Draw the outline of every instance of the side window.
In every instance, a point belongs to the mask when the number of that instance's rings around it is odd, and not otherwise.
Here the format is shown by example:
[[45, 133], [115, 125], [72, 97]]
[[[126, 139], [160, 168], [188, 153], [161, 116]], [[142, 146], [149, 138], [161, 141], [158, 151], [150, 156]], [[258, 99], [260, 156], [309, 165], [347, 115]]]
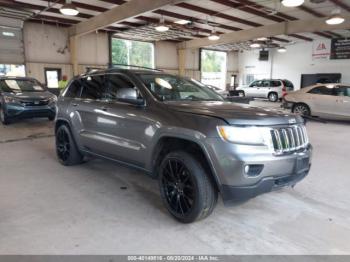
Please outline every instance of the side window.
[[326, 95], [334, 95], [334, 90], [333, 88], [329, 88], [325, 86], [318, 86], [320, 87], [316, 87], [310, 90], [309, 93], [313, 94]]
[[270, 84], [271, 87], [277, 87], [281, 86], [281, 82], [277, 80], [272, 80]]
[[335, 89], [335, 92], [337, 96], [346, 96], [350, 97], [350, 86], [339, 86], [339, 87]]
[[249, 87], [260, 87], [261, 86], [261, 82], [263, 81], [255, 81], [251, 84], [250, 85]]
[[64, 97], [74, 98], [79, 97], [80, 97], [81, 89], [81, 83], [80, 79], [76, 79], [78, 80], [75, 80], [71, 83], [66, 92], [64, 95]]
[[140, 95], [135, 86], [126, 76], [119, 74], [109, 74], [111, 75], [107, 75], [106, 83], [107, 89], [106, 95], [108, 99], [115, 100], [122, 98], [129, 99], [135, 99], [139, 97]]
[[260, 86], [265, 87], [269, 87], [270, 85], [270, 81], [268, 80], [264, 80], [263, 82], [262, 80], [262, 85]]
[[94, 99], [92, 100], [104, 99], [106, 94], [105, 89], [106, 91], [105, 84], [105, 79], [104, 75], [97, 75], [93, 76], [89, 76], [81, 79], [83, 88], [81, 96], [81, 98], [86, 99]]

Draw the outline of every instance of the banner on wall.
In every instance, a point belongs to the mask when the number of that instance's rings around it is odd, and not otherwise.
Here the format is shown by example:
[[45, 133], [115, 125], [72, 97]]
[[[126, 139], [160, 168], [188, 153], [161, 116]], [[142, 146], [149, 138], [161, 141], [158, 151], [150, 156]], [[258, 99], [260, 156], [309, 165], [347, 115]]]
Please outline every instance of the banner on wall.
[[331, 54], [330, 59], [350, 59], [350, 39], [343, 39], [339, 38], [341, 39], [332, 39], [331, 46]]
[[329, 59], [331, 54], [331, 41], [328, 39], [321, 39], [313, 41], [313, 45], [312, 58], [315, 59]]

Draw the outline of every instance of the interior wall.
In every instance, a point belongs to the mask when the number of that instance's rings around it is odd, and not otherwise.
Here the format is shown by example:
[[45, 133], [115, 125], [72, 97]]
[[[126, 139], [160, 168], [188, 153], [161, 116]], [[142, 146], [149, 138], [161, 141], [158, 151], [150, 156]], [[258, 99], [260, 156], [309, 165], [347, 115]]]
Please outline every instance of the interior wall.
[[258, 61], [258, 51], [256, 50], [239, 53], [239, 62], [240, 82], [242, 85], [244, 76], [252, 73], [262, 77], [267, 77], [288, 79], [293, 82], [295, 89], [299, 89], [301, 82], [301, 75], [304, 74], [329, 73], [342, 73], [342, 82], [346, 83], [350, 83], [350, 72], [349, 67], [350, 63], [350, 59], [340, 60], [318, 59], [312, 59], [312, 42], [302, 42], [287, 47], [287, 53], [279, 53], [275, 50], [270, 52], [270, 57], [268, 62]]
[[[44, 70], [46, 68], [62, 68], [62, 75], [67, 75], [69, 79], [74, 76], [70, 59], [69, 38], [68, 29], [63, 27], [41, 24], [26, 22], [24, 25], [23, 29], [25, 52], [25, 60], [27, 75], [38, 79], [43, 82], [45, 81]], [[78, 53], [79, 73], [85, 72], [87, 67], [103, 68], [107, 66], [109, 57], [108, 48], [108, 34], [100, 32], [102, 33], [92, 33], [81, 37], [78, 42]]]
[[178, 70], [179, 64], [178, 59], [177, 44], [169, 41], [159, 41], [155, 43], [155, 66], [156, 68], [164, 71], [169, 73], [178, 74]]

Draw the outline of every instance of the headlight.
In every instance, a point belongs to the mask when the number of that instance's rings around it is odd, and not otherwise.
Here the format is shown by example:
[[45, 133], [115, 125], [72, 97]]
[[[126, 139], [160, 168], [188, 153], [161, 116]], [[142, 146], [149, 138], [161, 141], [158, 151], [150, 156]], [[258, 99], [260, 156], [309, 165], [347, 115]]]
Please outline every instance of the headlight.
[[19, 102], [16, 98], [7, 96], [4, 96], [4, 101], [7, 103], [19, 103]]
[[53, 96], [49, 99], [50, 104], [51, 103], [53, 103], [57, 102], [57, 96], [55, 95]]
[[226, 126], [218, 126], [217, 129], [220, 136], [224, 140], [229, 142], [238, 144], [255, 145], [264, 145], [272, 147], [273, 143], [269, 128], [261, 127], [248, 127]]

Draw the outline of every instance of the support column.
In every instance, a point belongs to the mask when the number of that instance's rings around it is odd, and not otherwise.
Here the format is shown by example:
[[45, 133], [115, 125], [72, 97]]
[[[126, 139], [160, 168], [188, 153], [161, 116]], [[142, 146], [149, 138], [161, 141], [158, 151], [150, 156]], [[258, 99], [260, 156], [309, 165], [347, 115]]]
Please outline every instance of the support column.
[[186, 57], [186, 49], [180, 49], [179, 48], [178, 53], [179, 61], [178, 59], [179, 66], [179, 75], [181, 76], [185, 76]]
[[79, 74], [78, 65], [78, 56], [77, 47], [78, 37], [76, 36], [71, 36], [70, 39], [70, 47], [71, 61], [73, 72], [73, 76], [75, 76]]

